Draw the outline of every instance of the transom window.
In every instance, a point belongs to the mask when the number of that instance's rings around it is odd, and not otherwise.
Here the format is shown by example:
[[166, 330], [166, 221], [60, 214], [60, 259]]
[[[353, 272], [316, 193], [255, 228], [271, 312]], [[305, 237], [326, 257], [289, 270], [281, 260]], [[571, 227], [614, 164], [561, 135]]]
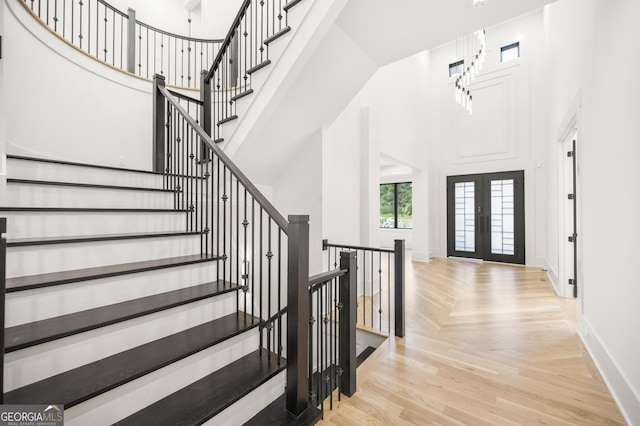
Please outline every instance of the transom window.
[[519, 58], [520, 55], [519, 42], [517, 42], [501, 47], [500, 58], [501, 62], [507, 62]]

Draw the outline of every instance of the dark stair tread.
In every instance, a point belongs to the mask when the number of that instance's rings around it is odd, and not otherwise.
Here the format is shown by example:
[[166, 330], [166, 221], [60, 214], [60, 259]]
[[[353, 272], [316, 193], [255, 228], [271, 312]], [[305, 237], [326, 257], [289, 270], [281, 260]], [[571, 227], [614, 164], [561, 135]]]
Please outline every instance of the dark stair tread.
[[[111, 166], [77, 162], [42, 158], [18, 155], [7, 154], [7, 159], [12, 159], [37, 162], [48, 163], [53, 164], [74, 166], [116, 171], [125, 172], [129, 172], [147, 174], [161, 176], [167, 176], [164, 172], [153, 171]], [[169, 174], [169, 176], [189, 177], [183, 175]], [[199, 177], [193, 177], [199, 179]]]
[[284, 5], [283, 9], [286, 13], [287, 12], [296, 5], [302, 1], [303, 0], [290, 0]]
[[164, 425], [188, 425], [201, 424], [215, 416], [286, 368], [286, 363], [283, 359], [278, 366], [277, 355], [271, 354], [270, 361], [265, 350], [258, 350], [233, 362], [211, 374], [174, 393], [120, 421], [116, 425], [131, 425], [152, 424], [157, 426]]
[[223, 124], [234, 120], [238, 118], [238, 116], [236, 115], [231, 115], [217, 122], [218, 127], [219, 126]]
[[234, 102], [240, 99], [253, 93], [254, 92], [253, 89], [248, 89], [232, 97], [231, 100], [232, 101]]
[[232, 291], [238, 287], [234, 284], [221, 281], [217, 281], [159, 294], [100, 307], [25, 324], [7, 328], [5, 332], [5, 344], [6, 352], [10, 352], [109, 325], [179, 306]]
[[34, 185], [64, 186], [87, 188], [123, 190], [134, 191], [147, 191], [156, 192], [173, 193], [177, 192], [176, 190], [157, 188], [123, 186], [98, 184], [75, 182], [49, 181], [25, 179], [8, 178], [7, 183], [27, 184]]
[[69, 165], [74, 166], [95, 168], [109, 170], [150, 174], [159, 175], [163, 175], [163, 173], [159, 172], [144, 170], [124, 168], [117, 167], [84, 163], [67, 161], [50, 159], [40, 158], [27, 156], [15, 155], [7, 155], [7, 159], [13, 159], [29, 161], [40, 162], [62, 165]]
[[248, 316], [246, 321], [243, 315], [232, 314], [102, 359], [5, 393], [4, 404], [26, 404], [43, 403], [54, 400], [68, 408], [171, 364], [226, 340], [258, 325], [258, 319]]
[[274, 401], [246, 423], [245, 426], [260, 426], [264, 425], [275, 426], [300, 426], [315, 425], [320, 419], [322, 415], [321, 410], [314, 406], [310, 405], [300, 416], [296, 417], [286, 410], [286, 397], [284, 394]]
[[290, 31], [292, 27], [286, 26], [279, 31], [273, 35], [264, 40], [263, 44], [268, 45]]
[[356, 358], [356, 368], [360, 366], [365, 360], [375, 352], [376, 348], [371, 346], [369, 346], [363, 350]]
[[86, 212], [109, 213], [184, 213], [188, 211], [187, 209], [168, 209], [146, 208], [96, 208], [74, 207], [5, 207], [0, 206], [0, 211], [13, 212]]
[[247, 70], [246, 73], [250, 75], [267, 66], [271, 64], [271, 60], [268, 59], [264, 61]]
[[187, 231], [168, 231], [163, 232], [132, 233], [120, 234], [110, 234], [94, 235], [72, 236], [44, 237], [36, 237], [16, 239], [10, 239], [6, 242], [8, 247], [60, 244], [92, 242], [123, 240], [135, 239], [156, 238], [203, 235], [203, 232]]
[[220, 256], [212, 255], [198, 255], [182, 256], [144, 261], [95, 267], [27, 276], [8, 278], [6, 280], [6, 286], [7, 292], [11, 292], [64, 284], [135, 273], [205, 262], [218, 260]]

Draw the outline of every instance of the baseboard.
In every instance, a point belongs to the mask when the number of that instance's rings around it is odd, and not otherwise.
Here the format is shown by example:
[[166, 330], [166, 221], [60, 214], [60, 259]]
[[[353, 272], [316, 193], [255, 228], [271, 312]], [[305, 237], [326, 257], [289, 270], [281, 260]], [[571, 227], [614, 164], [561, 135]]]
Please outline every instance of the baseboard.
[[546, 261], [543, 263], [545, 264], [546, 274], [553, 287], [555, 292], [557, 296], [564, 297], [561, 293], [558, 284], [559, 286], [559, 279], [557, 273], [554, 268], [552, 268], [550, 264]]
[[586, 318], [581, 317], [579, 321], [578, 333], [615, 400], [625, 419], [629, 425], [640, 425], [640, 393], [629, 384], [615, 362], [610, 356], [602, 341], [589, 322]]

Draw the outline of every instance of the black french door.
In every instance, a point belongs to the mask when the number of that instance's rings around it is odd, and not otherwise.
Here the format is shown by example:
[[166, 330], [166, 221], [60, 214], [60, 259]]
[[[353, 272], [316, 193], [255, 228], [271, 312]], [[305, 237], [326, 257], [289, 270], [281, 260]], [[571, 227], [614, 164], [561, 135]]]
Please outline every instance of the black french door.
[[524, 205], [524, 171], [512, 171], [484, 174], [447, 176], [447, 255], [519, 264], [525, 264], [525, 228]]

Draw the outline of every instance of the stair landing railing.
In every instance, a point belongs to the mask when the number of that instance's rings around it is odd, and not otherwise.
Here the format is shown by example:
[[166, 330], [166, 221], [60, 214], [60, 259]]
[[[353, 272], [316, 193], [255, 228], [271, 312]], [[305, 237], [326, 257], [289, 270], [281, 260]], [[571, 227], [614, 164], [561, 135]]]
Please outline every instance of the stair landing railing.
[[167, 85], [187, 88], [198, 89], [200, 84], [200, 70], [207, 69], [218, 54], [222, 40], [196, 38], [179, 35], [158, 29], [136, 19], [136, 11], [130, 8], [124, 13], [103, 0], [18, 0], [38, 21], [63, 40], [89, 56], [114, 68], [125, 71], [150, 80], [156, 73], [165, 76]]
[[346, 250], [355, 253], [357, 268], [357, 293], [358, 303], [357, 326], [363, 329], [390, 336], [393, 323], [393, 332], [396, 337], [404, 337], [405, 333], [405, 244], [404, 240], [394, 240], [394, 249], [379, 248], [330, 243], [325, 239], [323, 243], [323, 250], [327, 252], [326, 263], [326, 269], [334, 268], [338, 265], [340, 253]]

